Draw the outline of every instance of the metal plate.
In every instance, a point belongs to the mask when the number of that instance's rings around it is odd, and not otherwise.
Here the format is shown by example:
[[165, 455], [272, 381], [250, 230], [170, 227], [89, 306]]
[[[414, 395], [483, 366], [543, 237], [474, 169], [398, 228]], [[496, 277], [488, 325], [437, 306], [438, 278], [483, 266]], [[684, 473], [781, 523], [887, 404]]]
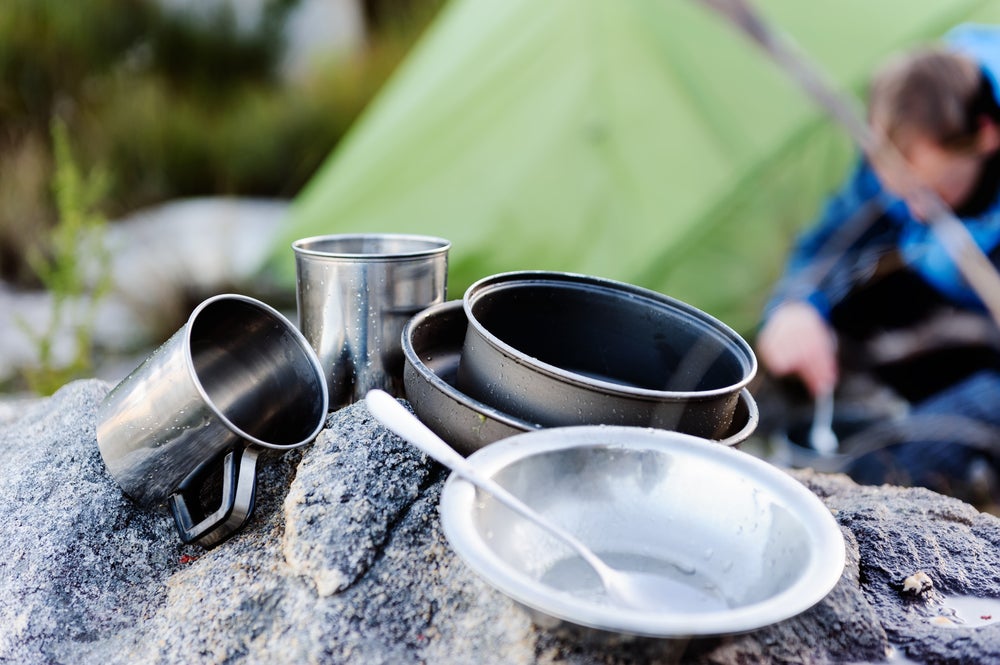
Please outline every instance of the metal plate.
[[545, 429], [508, 438], [472, 454], [468, 460], [548, 518], [571, 531], [598, 553], [623, 568], [654, 570], [678, 579], [677, 606], [655, 614], [614, 605], [603, 593], [595, 575], [583, 565], [563, 576], [558, 575], [574, 562], [568, 548], [453, 475], [444, 487], [440, 508], [443, 529], [452, 547], [484, 580], [532, 611], [532, 615], [601, 631], [665, 638], [718, 635], [751, 631], [797, 615], [823, 599], [840, 579], [846, 559], [842, 533], [828, 508], [809, 490], [780, 470], [748, 454], [686, 435], [662, 430], [614, 426], [585, 426]]

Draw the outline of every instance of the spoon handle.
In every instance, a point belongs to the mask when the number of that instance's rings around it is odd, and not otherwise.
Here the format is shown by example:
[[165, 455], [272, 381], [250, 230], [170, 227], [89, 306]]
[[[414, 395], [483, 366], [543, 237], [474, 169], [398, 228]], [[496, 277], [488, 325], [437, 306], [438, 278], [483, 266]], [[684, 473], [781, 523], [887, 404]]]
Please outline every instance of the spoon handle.
[[832, 390], [818, 395], [815, 399], [814, 418], [814, 422], [826, 428], [830, 428], [832, 425], [834, 412], [833, 397]]
[[492, 495], [501, 503], [565, 542], [603, 578], [608, 567], [590, 549], [570, 533], [542, 516], [489, 477], [481, 473], [456, 451], [412, 414], [393, 397], [382, 390], [372, 390], [367, 393], [365, 400], [367, 408], [384, 426], [428, 455], [452, 470], [461, 477]]
[[[408, 442], [418, 447], [421, 451], [464, 477], [470, 475], [478, 475], [476, 471], [462, 456], [427, 427], [392, 396], [381, 390], [372, 390], [367, 393], [365, 400], [367, 408], [383, 425]], [[492, 482], [490, 479], [483, 477], [483, 482]]]

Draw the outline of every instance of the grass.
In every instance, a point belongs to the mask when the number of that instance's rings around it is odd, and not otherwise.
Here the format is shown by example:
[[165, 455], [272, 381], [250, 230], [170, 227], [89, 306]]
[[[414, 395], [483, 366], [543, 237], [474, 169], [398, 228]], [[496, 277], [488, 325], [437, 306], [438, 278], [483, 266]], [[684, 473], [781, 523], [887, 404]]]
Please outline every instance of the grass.
[[332, 55], [301, 78], [286, 81], [277, 74], [282, 52], [278, 27], [296, 0], [266, 1], [266, 17], [254, 33], [237, 29], [232, 14], [222, 9], [199, 22], [170, 13], [151, 0], [138, 0], [122, 5], [114, 0], [67, 4], [54, 0], [10, 0], [0, 17], [0, 279], [31, 289], [44, 286], [24, 257], [35, 251], [47, 252], [50, 232], [59, 223], [58, 203], [48, 187], [54, 165], [54, 146], [48, 130], [54, 120], [64, 123], [73, 139], [77, 162], [85, 172], [102, 163], [114, 177], [98, 209], [111, 220], [140, 208], [180, 197], [214, 195], [292, 198], [302, 188], [401, 60], [441, 2], [437, 0], [410, 0], [406, 26], [391, 21], [382, 33], [371, 34], [364, 50], [351, 55]]
[[[99, 239], [104, 224], [141, 208], [183, 197], [224, 195], [291, 199], [312, 176], [429, 23], [442, 0], [407, 0], [406, 22], [390, 21], [369, 36], [365, 48], [351, 55], [335, 54], [292, 81], [277, 75], [282, 53], [279, 25], [298, 0], [265, 0], [266, 19], [250, 33], [236, 26], [232, 13], [224, 9], [197, 22], [166, 10], [155, 0], [95, 0], [69, 4], [56, 0], [8, 0], [0, 14], [0, 280], [20, 289], [44, 289], [54, 297], [51, 323], [43, 329], [25, 329], [37, 347], [40, 365], [26, 370], [22, 380], [39, 393], [49, 393], [67, 380], [89, 372], [93, 311], [107, 287], [103, 276], [88, 275], [81, 257], [91, 266], [105, 264]], [[70, 362], [56, 345], [58, 327], [73, 326], [75, 338]], [[173, 331], [173, 322], [164, 322], [164, 336]]]
[[[25, 369], [24, 375], [30, 388], [38, 394], [49, 395], [69, 380], [87, 375], [92, 370], [92, 337], [97, 306], [110, 287], [109, 257], [103, 243], [103, 230], [107, 220], [95, 210], [97, 205], [106, 193], [109, 181], [107, 173], [98, 169], [83, 173], [74, 160], [65, 124], [55, 121], [52, 128], [55, 163], [53, 187], [59, 218], [52, 232], [47, 254], [38, 249], [29, 253], [28, 262], [51, 296], [52, 307], [48, 325], [42, 330], [35, 330], [22, 321], [22, 326], [34, 342], [38, 352], [38, 366]], [[72, 330], [73, 343], [69, 363], [60, 362], [55, 353], [55, 344], [65, 326]], [[97, 275], [89, 275], [85, 261], [87, 256], [96, 259]]]

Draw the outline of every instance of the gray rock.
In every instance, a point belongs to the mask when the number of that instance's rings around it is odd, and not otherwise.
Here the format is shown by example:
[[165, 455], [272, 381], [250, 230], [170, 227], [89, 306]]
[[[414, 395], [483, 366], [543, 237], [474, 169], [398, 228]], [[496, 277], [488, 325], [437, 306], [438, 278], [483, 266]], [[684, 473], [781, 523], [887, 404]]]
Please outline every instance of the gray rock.
[[[0, 453], [5, 459], [0, 505], [0, 662], [33, 663], [412, 663], [668, 663], [672, 644], [648, 640], [595, 643], [541, 629], [507, 598], [488, 587], [452, 553], [440, 530], [436, 508], [445, 472], [374, 422], [361, 404], [334, 412], [313, 446], [261, 462], [257, 510], [244, 530], [212, 551], [181, 544], [167, 514], [142, 510], [124, 497], [103, 466], [95, 441], [95, 411], [110, 384], [92, 380], [70, 383], [50, 399], [27, 402], [17, 417], [0, 421]], [[688, 663], [796, 663], [871, 662], [885, 659], [893, 650], [917, 662], [1000, 662], [1000, 624], [957, 626], [946, 619], [954, 596], [1000, 596], [1000, 521], [960, 502], [924, 490], [859, 487], [845, 477], [796, 471], [795, 475], [834, 509], [848, 543], [848, 563], [840, 582], [825, 600], [800, 616], [747, 635], [691, 641], [681, 660]], [[933, 585], [919, 594], [903, 592], [906, 579], [922, 571]]]

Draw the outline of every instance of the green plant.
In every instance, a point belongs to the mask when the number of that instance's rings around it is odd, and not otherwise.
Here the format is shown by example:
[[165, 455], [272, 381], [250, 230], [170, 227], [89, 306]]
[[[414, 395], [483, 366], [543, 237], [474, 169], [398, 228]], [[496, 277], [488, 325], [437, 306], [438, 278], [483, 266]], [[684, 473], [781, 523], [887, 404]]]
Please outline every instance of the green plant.
[[5, 0], [0, 15], [0, 124], [6, 129], [0, 143], [10, 141], [10, 131], [38, 130], [45, 135], [54, 109], [70, 100], [80, 100], [88, 96], [87, 89], [94, 77], [113, 70], [139, 46], [159, 15], [156, 4], [147, 0], [124, 2], [117, 0], [90, 0], [80, 3], [67, 3], [61, 0]]
[[0, 279], [31, 290], [44, 286], [25, 258], [46, 244], [60, 214], [47, 190], [52, 168], [50, 119], [57, 116], [66, 122], [77, 162], [85, 173], [95, 164], [105, 164], [115, 177], [100, 206], [109, 219], [121, 218], [136, 210], [175, 198], [220, 195], [291, 198], [299, 192], [411, 46], [442, 1], [408, 0], [398, 8], [391, 0], [377, 0], [383, 7], [380, 20], [373, 22], [364, 47], [353, 53], [330, 52], [294, 78], [281, 77], [285, 19], [299, 0], [263, 0], [260, 21], [252, 28], [237, 24], [236, 3], [182, 9], [153, 0], [91, 0], [77, 4], [58, 0], [6, 0], [0, 13]]
[[288, 14], [300, 0], [265, 0], [261, 7], [261, 17], [252, 30], [240, 28], [234, 3], [228, 2], [206, 7], [194, 12], [164, 11], [152, 25], [148, 37], [149, 67], [167, 80], [175, 93], [185, 91], [211, 102], [227, 96], [242, 86], [275, 82], [285, 45], [284, 28]]
[[[97, 306], [111, 286], [110, 261], [102, 239], [106, 219], [96, 211], [97, 204], [109, 187], [109, 176], [99, 168], [84, 174], [74, 161], [65, 124], [57, 119], [51, 129], [55, 162], [53, 189], [59, 220], [50, 234], [48, 252], [34, 251], [29, 255], [28, 262], [52, 297], [51, 315], [45, 330], [35, 331], [22, 320], [22, 326], [32, 338], [38, 351], [38, 365], [23, 372], [30, 389], [47, 396], [71, 379], [80, 377], [92, 368], [92, 338]], [[54, 345], [65, 324], [72, 330], [73, 345], [71, 361], [67, 365], [57, 361]], [[97, 275], [88, 275], [86, 259], [89, 255], [96, 258]]]

